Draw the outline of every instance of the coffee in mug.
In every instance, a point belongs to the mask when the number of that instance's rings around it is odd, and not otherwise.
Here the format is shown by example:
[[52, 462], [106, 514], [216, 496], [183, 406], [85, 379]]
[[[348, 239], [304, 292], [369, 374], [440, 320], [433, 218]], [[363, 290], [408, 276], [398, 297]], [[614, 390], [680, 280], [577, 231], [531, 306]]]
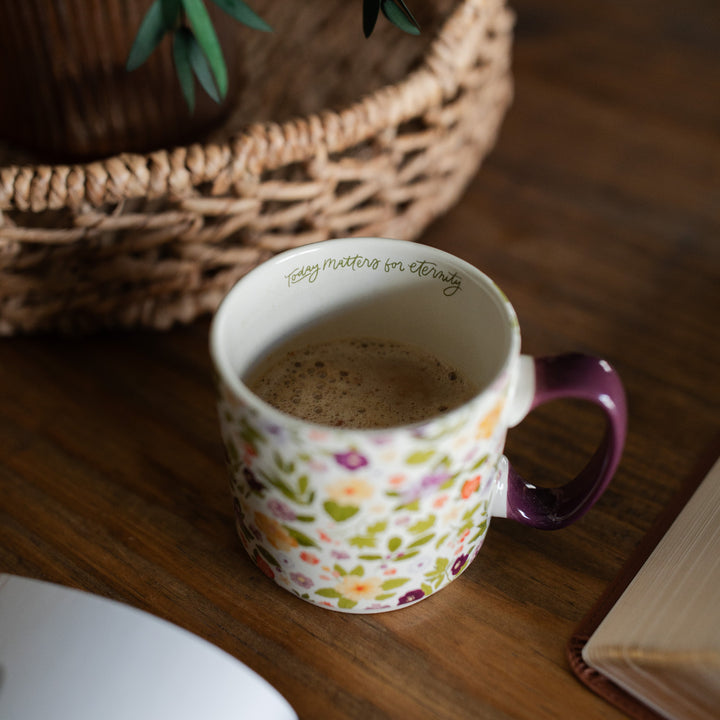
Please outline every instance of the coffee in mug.
[[326, 426], [369, 429], [412, 424], [452, 410], [471, 399], [479, 389], [455, 368], [421, 347], [385, 339], [349, 337], [339, 337], [317, 343], [306, 343], [303, 333], [287, 341], [256, 363], [244, 379], [245, 384], [260, 398], [282, 411], [311, 422]]

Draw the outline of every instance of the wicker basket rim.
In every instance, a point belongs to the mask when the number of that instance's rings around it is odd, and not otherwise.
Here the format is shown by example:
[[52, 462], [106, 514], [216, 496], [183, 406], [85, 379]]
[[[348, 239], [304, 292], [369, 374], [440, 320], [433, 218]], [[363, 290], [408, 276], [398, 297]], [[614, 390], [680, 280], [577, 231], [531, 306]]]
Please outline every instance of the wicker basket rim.
[[316, 156], [341, 152], [409, 119], [457, 91], [459, 74], [474, 60], [473, 34], [467, 29], [482, 16], [489, 0], [460, 0], [458, 5], [443, 22], [418, 67], [397, 83], [385, 85], [340, 110], [324, 110], [306, 117], [294, 118], [280, 123], [271, 121], [252, 123], [235, 133], [225, 142], [190, 145], [152, 151], [146, 154], [123, 153], [100, 160], [73, 164], [13, 164], [0, 168], [0, 209], [39, 212], [66, 208], [97, 207], [134, 198], [154, 198], [170, 194], [176, 197], [185, 197], [201, 184], [221, 181], [226, 184]]

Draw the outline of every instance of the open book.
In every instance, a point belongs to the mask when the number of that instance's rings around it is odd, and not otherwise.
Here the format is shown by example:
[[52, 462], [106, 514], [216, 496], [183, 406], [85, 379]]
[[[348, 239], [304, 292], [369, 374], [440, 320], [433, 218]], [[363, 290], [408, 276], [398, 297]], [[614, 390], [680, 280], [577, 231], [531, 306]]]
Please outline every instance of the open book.
[[297, 716], [285, 699], [268, 683], [240, 661], [189, 632], [149, 614], [117, 602], [47, 582], [0, 574], [0, 717], [4, 720], [45, 720], [55, 718], [78, 720], [177, 720], [261, 718], [265, 720], [294, 720]]
[[704, 472], [700, 483], [668, 527], [670, 515], [666, 516], [666, 527], [657, 529], [656, 538], [649, 538], [651, 544], [661, 535], [650, 554], [642, 559], [639, 566], [629, 568], [625, 575], [629, 582], [621, 580], [587, 618], [569, 646], [571, 664], [583, 681], [635, 717], [692, 718], [714, 720], [720, 719], [720, 460], [716, 459], [709, 470]]

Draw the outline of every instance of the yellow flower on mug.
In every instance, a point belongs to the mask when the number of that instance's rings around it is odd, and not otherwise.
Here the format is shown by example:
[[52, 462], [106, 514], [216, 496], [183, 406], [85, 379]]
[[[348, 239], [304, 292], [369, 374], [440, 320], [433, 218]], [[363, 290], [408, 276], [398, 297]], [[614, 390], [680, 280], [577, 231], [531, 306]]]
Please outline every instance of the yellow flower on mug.
[[357, 602], [368, 599], [372, 599], [381, 592], [382, 579], [373, 577], [369, 578], [360, 577], [353, 575], [346, 575], [334, 589], [344, 597]]
[[356, 505], [363, 500], [369, 499], [373, 494], [373, 488], [371, 484], [365, 480], [358, 478], [348, 478], [334, 483], [328, 486], [326, 490], [328, 497], [341, 505]]
[[298, 541], [288, 533], [282, 525], [275, 520], [257, 511], [254, 517], [258, 529], [264, 534], [270, 544], [275, 548], [279, 550], [288, 550], [298, 546]]
[[500, 418], [504, 405], [504, 399], [501, 399], [479, 423], [476, 432], [476, 439], [485, 439], [490, 438]]

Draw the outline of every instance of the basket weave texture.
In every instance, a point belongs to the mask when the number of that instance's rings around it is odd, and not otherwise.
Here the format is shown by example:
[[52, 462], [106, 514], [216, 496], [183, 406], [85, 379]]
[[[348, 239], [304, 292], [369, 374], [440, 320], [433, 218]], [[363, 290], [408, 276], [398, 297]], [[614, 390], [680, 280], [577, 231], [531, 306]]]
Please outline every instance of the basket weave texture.
[[[24, 159], [14, 150], [0, 145], [0, 335], [45, 331], [85, 331], [108, 327], [142, 326], [163, 329], [213, 311], [231, 286], [253, 267], [284, 249], [339, 236], [380, 236], [414, 240], [430, 222], [454, 204], [493, 145], [513, 92], [510, 68], [513, 15], [502, 0], [438, 1], [437, 27], [423, 25], [423, 35], [429, 38], [418, 57], [417, 39], [394, 42], [392, 33], [382, 42], [393, 54], [377, 61], [399, 76], [330, 110], [325, 106], [281, 120], [265, 120], [264, 114], [282, 108], [291, 112], [311, 102], [330, 102], [327, 96], [303, 91], [296, 76], [275, 94], [275, 107], [253, 107], [254, 121], [237, 112], [216, 135], [201, 143], [142, 154], [122, 154], [81, 164], [50, 165]], [[304, 81], [327, 86], [327, 58], [323, 69], [298, 71]], [[338, 48], [346, 42], [337, 36], [350, 22], [326, 27]], [[353, 92], [352, 72], [345, 77], [336, 66], [343, 93]], [[365, 60], [372, 51], [369, 44], [357, 48]], [[269, 88], [255, 91], [253, 97], [274, 96]], [[300, 99], [294, 105], [287, 95], [294, 88]], [[257, 87], [267, 87], [267, 77]]]

